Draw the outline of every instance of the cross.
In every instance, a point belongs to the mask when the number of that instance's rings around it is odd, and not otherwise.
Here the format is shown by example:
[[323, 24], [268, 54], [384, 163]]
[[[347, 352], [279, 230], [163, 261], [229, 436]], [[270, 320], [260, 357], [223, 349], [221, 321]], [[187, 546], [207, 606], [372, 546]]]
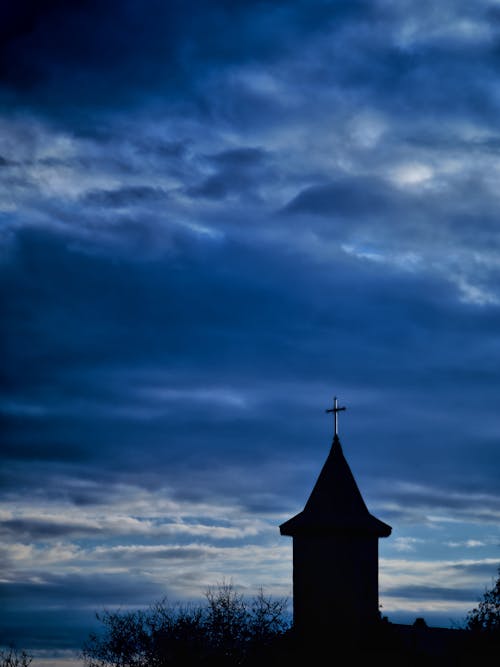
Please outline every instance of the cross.
[[338, 435], [338, 417], [337, 412], [346, 410], [346, 407], [338, 407], [338, 404], [337, 397], [334, 397], [334, 407], [325, 411], [327, 413], [333, 413], [334, 417], [334, 436], [337, 437]]

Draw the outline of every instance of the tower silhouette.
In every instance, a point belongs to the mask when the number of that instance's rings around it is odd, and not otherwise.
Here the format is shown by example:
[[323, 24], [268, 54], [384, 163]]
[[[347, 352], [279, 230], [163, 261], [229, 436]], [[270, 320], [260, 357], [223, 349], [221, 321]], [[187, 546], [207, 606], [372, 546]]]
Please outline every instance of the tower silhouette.
[[369, 633], [380, 619], [378, 592], [378, 538], [391, 535], [392, 527], [370, 514], [343, 453], [337, 430], [337, 413], [339, 409], [335, 398], [334, 408], [335, 430], [331, 449], [303, 511], [280, 525], [280, 534], [293, 537], [293, 626], [295, 634], [300, 638], [318, 640], [327, 638], [331, 640], [357, 639]]

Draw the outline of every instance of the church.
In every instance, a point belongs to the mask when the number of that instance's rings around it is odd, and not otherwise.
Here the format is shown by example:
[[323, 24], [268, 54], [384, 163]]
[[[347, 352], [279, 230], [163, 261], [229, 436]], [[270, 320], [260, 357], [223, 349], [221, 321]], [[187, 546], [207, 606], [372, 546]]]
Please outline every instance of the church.
[[393, 528], [369, 512], [343, 452], [338, 433], [338, 413], [347, 409], [339, 406], [335, 396], [332, 408], [325, 411], [334, 415], [334, 433], [331, 449], [303, 510], [279, 526], [281, 535], [291, 537], [293, 542], [293, 634], [303, 647], [324, 647], [331, 644], [379, 651], [385, 658], [393, 656], [396, 661], [407, 652], [447, 664], [446, 660], [462, 650], [466, 634], [463, 630], [428, 627], [423, 618], [416, 619], [413, 625], [394, 624], [381, 617], [379, 609], [379, 584], [378, 577], [379, 539], [390, 537]]

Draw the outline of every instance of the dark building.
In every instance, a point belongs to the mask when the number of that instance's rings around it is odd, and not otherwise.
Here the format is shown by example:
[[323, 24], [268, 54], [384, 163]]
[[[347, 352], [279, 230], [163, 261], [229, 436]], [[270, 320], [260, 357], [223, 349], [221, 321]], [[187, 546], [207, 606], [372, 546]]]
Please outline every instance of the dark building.
[[303, 510], [280, 526], [280, 534], [293, 537], [293, 639], [311, 655], [314, 648], [321, 649], [346, 644], [351, 654], [358, 650], [370, 656], [376, 654], [388, 664], [420, 664], [423, 659], [430, 665], [468, 665], [472, 656], [476, 655], [476, 647], [471, 642], [470, 634], [464, 630], [428, 627], [423, 618], [416, 619], [413, 625], [394, 624], [381, 617], [379, 610], [378, 563], [378, 540], [391, 534], [393, 528], [369, 513], [343, 452], [337, 431], [337, 413], [346, 408], [339, 408], [335, 397], [332, 411], [335, 419], [334, 437], [331, 449]]
[[[378, 540], [391, 534], [391, 527], [370, 514], [343, 453], [336, 427], [330, 452], [307, 502], [303, 510], [280, 526], [280, 534], [293, 537], [293, 623], [295, 632], [300, 636], [306, 637], [348, 633], [355, 636], [379, 622], [378, 573]], [[339, 410], [335, 398], [334, 416]]]

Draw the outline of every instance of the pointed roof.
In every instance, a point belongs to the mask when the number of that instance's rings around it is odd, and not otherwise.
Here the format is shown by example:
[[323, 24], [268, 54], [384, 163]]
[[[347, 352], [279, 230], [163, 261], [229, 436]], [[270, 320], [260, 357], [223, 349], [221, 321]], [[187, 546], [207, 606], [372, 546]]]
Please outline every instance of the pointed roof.
[[292, 536], [305, 533], [330, 534], [342, 533], [372, 535], [379, 537], [386, 537], [391, 534], [392, 528], [369, 513], [350, 468], [344, 456], [338, 435], [335, 434], [329, 455], [322, 469], [303, 511], [280, 525], [280, 534]]

